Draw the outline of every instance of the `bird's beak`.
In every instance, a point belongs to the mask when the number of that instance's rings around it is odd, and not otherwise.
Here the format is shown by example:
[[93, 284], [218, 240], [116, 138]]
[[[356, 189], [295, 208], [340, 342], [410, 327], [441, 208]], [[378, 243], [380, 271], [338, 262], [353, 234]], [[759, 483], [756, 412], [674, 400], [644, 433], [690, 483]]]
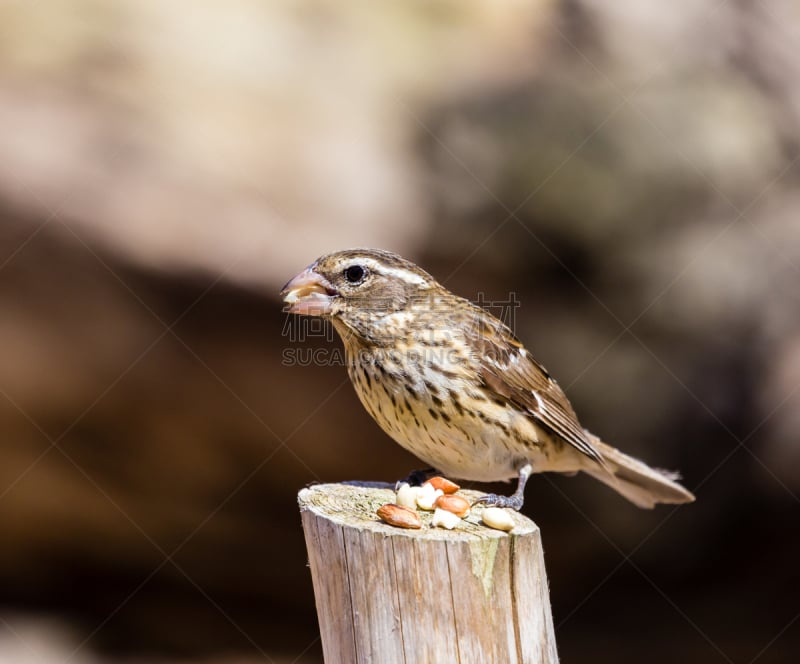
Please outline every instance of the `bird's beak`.
[[330, 313], [332, 301], [338, 294], [331, 284], [321, 275], [314, 271], [313, 265], [290, 280], [282, 289], [281, 296], [286, 305], [285, 311], [291, 313], [315, 316], [323, 316]]

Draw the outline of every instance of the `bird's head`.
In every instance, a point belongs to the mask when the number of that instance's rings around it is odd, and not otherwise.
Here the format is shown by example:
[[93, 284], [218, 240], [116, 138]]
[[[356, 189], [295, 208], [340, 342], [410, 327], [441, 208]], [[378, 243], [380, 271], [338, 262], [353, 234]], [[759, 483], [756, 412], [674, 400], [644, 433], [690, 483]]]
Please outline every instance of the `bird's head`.
[[439, 286], [432, 276], [412, 263], [391, 252], [373, 249], [350, 249], [322, 256], [287, 283], [281, 291], [281, 295], [290, 313], [327, 317], [341, 321], [349, 327], [358, 331], [369, 326], [385, 315], [402, 311], [412, 302]]

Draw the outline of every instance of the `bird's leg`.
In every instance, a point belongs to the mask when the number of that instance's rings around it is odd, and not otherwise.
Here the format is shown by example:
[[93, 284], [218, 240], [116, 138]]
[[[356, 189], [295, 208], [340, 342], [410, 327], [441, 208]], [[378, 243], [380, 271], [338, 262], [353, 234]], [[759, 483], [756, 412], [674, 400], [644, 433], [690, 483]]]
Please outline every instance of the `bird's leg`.
[[473, 504], [483, 503], [489, 506], [494, 506], [507, 508], [511, 508], [518, 511], [522, 508], [524, 501], [524, 491], [526, 483], [532, 472], [532, 468], [531, 464], [526, 464], [519, 469], [517, 490], [510, 496], [503, 496], [495, 494], [488, 494], [477, 500]]
[[420, 486], [437, 472], [435, 468], [426, 468], [412, 471], [408, 476], [396, 482], [395, 491], [399, 488], [401, 484], [406, 483], [412, 486]]

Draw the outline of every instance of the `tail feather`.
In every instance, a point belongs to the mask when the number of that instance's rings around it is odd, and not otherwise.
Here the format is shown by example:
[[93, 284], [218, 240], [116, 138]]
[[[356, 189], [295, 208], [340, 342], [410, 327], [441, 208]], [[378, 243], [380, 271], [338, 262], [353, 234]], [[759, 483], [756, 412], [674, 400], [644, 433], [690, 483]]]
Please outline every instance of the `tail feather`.
[[639, 507], [650, 509], [659, 503], [670, 503], [675, 504], [693, 502], [695, 499], [694, 495], [676, 482], [681, 476], [677, 473], [651, 468], [644, 463], [624, 453], [592, 436], [592, 444], [600, 453], [605, 464], [601, 465], [593, 463], [582, 470], [615, 490]]

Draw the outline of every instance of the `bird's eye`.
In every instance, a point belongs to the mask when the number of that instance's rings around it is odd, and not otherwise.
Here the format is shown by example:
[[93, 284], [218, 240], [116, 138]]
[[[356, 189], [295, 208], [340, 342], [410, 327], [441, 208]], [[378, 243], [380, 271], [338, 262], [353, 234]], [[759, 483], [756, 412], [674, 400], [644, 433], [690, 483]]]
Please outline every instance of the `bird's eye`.
[[360, 265], [355, 264], [350, 266], [344, 270], [344, 276], [347, 281], [352, 284], [357, 284], [361, 282], [364, 278], [366, 274], [365, 269]]

